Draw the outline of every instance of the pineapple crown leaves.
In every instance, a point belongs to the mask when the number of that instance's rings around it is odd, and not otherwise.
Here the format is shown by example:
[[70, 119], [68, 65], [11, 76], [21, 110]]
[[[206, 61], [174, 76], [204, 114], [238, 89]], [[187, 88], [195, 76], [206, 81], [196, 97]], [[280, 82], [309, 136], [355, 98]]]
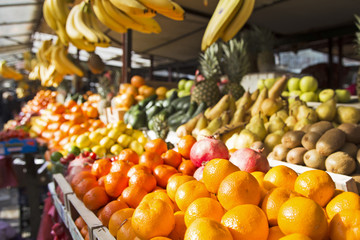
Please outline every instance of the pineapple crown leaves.
[[246, 44], [243, 38], [239, 40], [234, 38], [227, 43], [220, 43], [223, 51], [223, 62], [222, 67], [225, 73], [228, 77], [230, 82], [240, 82], [243, 76], [248, 72], [249, 68], [249, 64], [248, 55], [246, 49]]
[[253, 30], [253, 34], [254, 33], [252, 37], [255, 38], [252, 40], [255, 40], [258, 47], [258, 52], [267, 51], [273, 51], [275, 43], [275, 37], [273, 33], [268, 29], [259, 27], [254, 25], [253, 27], [252, 25]]
[[216, 42], [209, 47], [205, 50], [205, 52], [200, 54], [199, 62], [200, 64], [200, 71], [205, 78], [205, 79], [209, 81], [213, 81], [217, 82], [219, 79], [221, 75], [220, 60], [219, 61], [220, 57], [219, 58], [220, 52], [219, 46]]

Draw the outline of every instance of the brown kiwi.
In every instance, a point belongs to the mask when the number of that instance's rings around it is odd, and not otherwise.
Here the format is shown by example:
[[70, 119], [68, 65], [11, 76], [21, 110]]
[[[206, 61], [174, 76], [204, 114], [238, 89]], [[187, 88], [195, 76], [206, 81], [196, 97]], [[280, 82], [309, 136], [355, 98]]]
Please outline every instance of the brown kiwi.
[[351, 157], [356, 158], [357, 156], [358, 147], [353, 143], [349, 142], [344, 142], [346, 143], [342, 146], [343, 147], [338, 150], [341, 151], [348, 153]]
[[319, 154], [316, 150], [317, 149], [313, 149], [309, 150], [305, 153], [303, 158], [305, 165], [309, 167], [318, 169], [323, 170], [325, 170], [325, 163], [326, 157]]
[[305, 132], [305, 133], [309, 132], [312, 125], [313, 124], [309, 124], [305, 125], [302, 129], [301, 127], [301, 131]]
[[281, 140], [282, 144], [286, 147], [290, 149], [294, 148], [302, 146], [301, 145], [301, 140], [302, 138], [305, 134], [305, 132], [301, 131], [288, 131], [288, 132], [284, 134]]
[[287, 153], [288, 153], [290, 149], [285, 146], [286, 145], [280, 144], [278, 145], [276, 145], [273, 150], [273, 155], [275, 160], [284, 161], [286, 160]]
[[332, 128], [325, 132], [316, 143], [316, 149], [320, 154], [324, 156], [328, 156], [338, 150], [344, 145], [345, 141], [345, 133], [339, 129], [335, 128]]
[[360, 149], [358, 149], [356, 156], [356, 161], [359, 167], [360, 165]]
[[338, 151], [334, 153], [333, 153], [326, 158], [325, 163], [326, 170], [330, 172], [346, 175], [351, 175], [356, 169], [356, 164], [355, 159], [345, 152]]
[[310, 126], [309, 131], [314, 132], [316, 132], [320, 134], [321, 135], [327, 131], [328, 130], [332, 128], [333, 128], [333, 126], [331, 122], [327, 121], [320, 121], [316, 123], [315, 123]]
[[352, 177], [355, 181], [358, 191], [359, 193], [360, 191], [360, 173], [355, 173], [357, 174], [353, 174]]
[[322, 135], [317, 132], [307, 132], [302, 138], [301, 142], [302, 146], [306, 148], [308, 150], [315, 149], [316, 145], [316, 143], [321, 136]]
[[360, 126], [355, 124], [349, 123], [343, 123], [337, 127], [346, 134], [346, 140], [347, 142], [351, 142], [357, 144], [359, 144], [360, 142]]
[[308, 150], [303, 147], [298, 147], [291, 149], [288, 153], [286, 159], [287, 162], [299, 165], [304, 165], [303, 155], [304, 157], [304, 155], [307, 151]]

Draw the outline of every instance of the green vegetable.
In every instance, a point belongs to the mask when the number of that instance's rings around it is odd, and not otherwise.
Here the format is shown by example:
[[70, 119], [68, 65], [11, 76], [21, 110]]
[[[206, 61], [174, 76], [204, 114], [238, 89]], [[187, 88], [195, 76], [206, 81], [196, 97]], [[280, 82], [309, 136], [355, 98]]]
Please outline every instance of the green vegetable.
[[138, 104], [141, 109], [143, 109], [149, 102], [157, 99], [157, 95], [155, 94], [153, 95], [152, 95], [144, 99], [137, 104], [137, 106]]
[[154, 104], [151, 108], [147, 109], [146, 110], [147, 119], [151, 119], [154, 115], [160, 112], [163, 108], [155, 105]]
[[128, 124], [130, 124], [133, 128], [138, 129], [143, 128], [147, 126], [147, 119], [146, 114], [145, 112], [140, 110], [136, 110], [136, 111], [130, 113], [128, 119]]

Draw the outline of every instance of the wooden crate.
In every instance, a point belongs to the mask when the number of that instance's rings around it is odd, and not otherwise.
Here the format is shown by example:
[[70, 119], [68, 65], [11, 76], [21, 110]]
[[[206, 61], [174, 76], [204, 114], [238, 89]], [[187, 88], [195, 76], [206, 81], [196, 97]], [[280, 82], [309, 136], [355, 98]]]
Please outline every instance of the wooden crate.
[[[339, 189], [345, 191], [353, 192], [359, 194], [355, 180], [352, 177], [344, 175], [328, 172], [327, 172], [331, 177], [335, 183], [336, 187], [336, 189]], [[299, 174], [310, 170], [314, 170], [314, 168], [307, 167], [286, 162], [270, 159], [268, 159], [271, 168], [279, 165], [283, 165], [288, 167], [292, 169]]]

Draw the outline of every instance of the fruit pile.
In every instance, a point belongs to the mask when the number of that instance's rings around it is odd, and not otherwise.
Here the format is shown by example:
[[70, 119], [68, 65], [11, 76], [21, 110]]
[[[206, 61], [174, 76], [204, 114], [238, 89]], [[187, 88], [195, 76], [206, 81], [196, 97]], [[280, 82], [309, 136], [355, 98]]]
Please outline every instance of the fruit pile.
[[13, 138], [24, 139], [29, 137], [29, 133], [22, 129], [7, 129], [9, 130], [4, 130], [0, 131], [0, 141], [7, 141]]
[[39, 114], [41, 109], [45, 109], [49, 103], [55, 103], [56, 99], [57, 92], [56, 91], [44, 90], [40, 90], [35, 96], [32, 100], [30, 100], [22, 107], [21, 112], [26, 113], [34, 113]]
[[[236, 152], [229, 151], [220, 140], [208, 139], [197, 141], [189, 135], [181, 138], [176, 149], [168, 150], [164, 141], [160, 139], [149, 141], [145, 147], [145, 152], [139, 156], [133, 150], [125, 149], [112, 161], [106, 158], [95, 160], [91, 167], [87, 165], [71, 173], [67, 177], [76, 195], [84, 202], [85, 206], [96, 214], [100, 220], [118, 240], [139, 238], [144, 239], [193, 239], [255, 239], [259, 240], [276, 239], [358, 239], [360, 233], [358, 228], [360, 216], [360, 196], [354, 193], [336, 190], [334, 182], [326, 172], [321, 170], [310, 170], [299, 175], [287, 166], [278, 166], [269, 170], [266, 160], [257, 150], [241, 149]], [[79, 217], [74, 221], [84, 238], [88, 236], [87, 227], [83, 218]], [[195, 165], [203, 165], [201, 173], [194, 173]], [[186, 162], [192, 164], [191, 170], [180, 167]]]

